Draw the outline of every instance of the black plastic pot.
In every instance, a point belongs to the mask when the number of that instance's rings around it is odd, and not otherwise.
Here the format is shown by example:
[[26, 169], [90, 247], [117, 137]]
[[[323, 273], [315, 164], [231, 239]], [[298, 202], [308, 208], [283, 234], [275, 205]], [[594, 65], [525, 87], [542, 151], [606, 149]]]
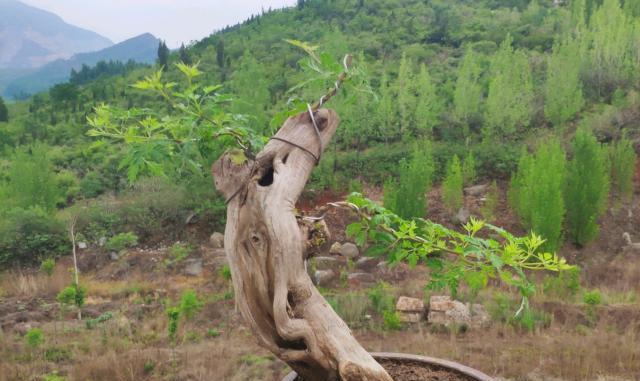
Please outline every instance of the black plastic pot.
[[[493, 378], [479, 371], [455, 362], [429, 357], [406, 354], [381, 352], [379, 353], [371, 353], [376, 360], [394, 360], [400, 362], [405, 361], [410, 364], [420, 363], [432, 368], [445, 370], [465, 377], [470, 380], [483, 381], [495, 381]], [[297, 375], [295, 372], [291, 372], [281, 381], [295, 381]]]

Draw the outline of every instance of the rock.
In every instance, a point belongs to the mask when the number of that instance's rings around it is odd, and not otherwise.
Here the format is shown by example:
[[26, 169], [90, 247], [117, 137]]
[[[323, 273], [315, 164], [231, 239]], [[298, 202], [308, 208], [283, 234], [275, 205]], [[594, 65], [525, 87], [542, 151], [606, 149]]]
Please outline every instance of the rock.
[[119, 254], [114, 251], [113, 251], [109, 253], [109, 257], [111, 261], [117, 261], [119, 258]]
[[469, 196], [478, 197], [484, 194], [487, 190], [489, 186], [489, 184], [480, 184], [482, 185], [477, 185], [469, 187], [464, 188], [464, 194]]
[[211, 245], [215, 248], [224, 248], [224, 236], [223, 234], [218, 232], [214, 232], [210, 237], [210, 241]]
[[79, 250], [80, 249], [83, 250], [87, 248], [87, 243], [83, 242], [78, 242], [77, 246]]
[[356, 268], [362, 271], [366, 271], [368, 272], [374, 270], [378, 264], [378, 260], [377, 258], [367, 257], [363, 257], [359, 259], [358, 259], [355, 264]]
[[106, 243], [107, 242], [107, 238], [105, 237], [101, 237], [98, 241], [98, 245], [101, 247], [103, 247]]
[[193, 259], [189, 259], [185, 260], [185, 266], [184, 273], [189, 276], [199, 276], [202, 274], [203, 268], [203, 262], [201, 258], [195, 258]]
[[486, 310], [483, 305], [479, 304], [472, 304], [470, 308], [471, 312], [471, 326], [475, 328], [481, 328], [489, 326], [491, 322], [491, 318]]
[[450, 296], [432, 296], [429, 305], [428, 322], [432, 324], [442, 324], [447, 327], [453, 325], [470, 325], [472, 320], [470, 311], [467, 305], [455, 300], [451, 300]]
[[401, 296], [398, 300], [396, 304], [396, 310], [399, 314], [400, 320], [406, 323], [417, 323], [423, 319], [424, 313], [424, 302], [420, 299], [403, 296]]
[[342, 247], [341, 243], [337, 242], [336, 242], [332, 244], [329, 251], [330, 254], [339, 255], [341, 252], [341, 247]]
[[377, 266], [376, 265], [378, 271], [384, 271], [388, 268], [388, 264], [387, 261], [382, 261], [378, 263]]
[[314, 257], [313, 260], [315, 264], [315, 268], [318, 270], [334, 270], [340, 266], [340, 263], [336, 258], [332, 257]]
[[353, 259], [358, 257], [359, 255], [359, 251], [358, 247], [354, 244], [349, 242], [342, 244], [340, 250], [340, 255], [341, 255], [345, 257]]
[[455, 222], [462, 224], [466, 224], [469, 220], [471, 215], [470, 214], [469, 210], [464, 207], [462, 207], [457, 213], [454, 218]]
[[633, 242], [629, 233], [628, 232], [624, 232], [622, 236], [627, 246], [627, 248], [629, 248], [633, 250], [640, 250], [640, 242]]
[[375, 279], [373, 275], [369, 273], [366, 273], [358, 272], [356, 273], [352, 273], [348, 275], [348, 281], [351, 283], [355, 283], [359, 284], [364, 283], [374, 283]]
[[317, 270], [314, 274], [314, 279], [317, 286], [324, 287], [328, 286], [335, 279], [336, 275], [336, 273], [332, 270]]

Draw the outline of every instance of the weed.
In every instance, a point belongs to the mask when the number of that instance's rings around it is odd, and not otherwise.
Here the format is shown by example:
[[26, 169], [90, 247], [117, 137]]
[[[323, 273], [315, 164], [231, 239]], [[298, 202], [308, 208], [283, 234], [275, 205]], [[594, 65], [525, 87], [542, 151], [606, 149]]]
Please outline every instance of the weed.
[[49, 258], [44, 260], [43, 260], [40, 266], [40, 271], [50, 277], [52, 276], [55, 268], [55, 259], [53, 258]]
[[181, 296], [179, 308], [182, 315], [187, 319], [191, 319], [203, 308], [204, 304], [197, 296], [195, 292], [189, 289], [183, 292]]
[[106, 248], [111, 251], [119, 252], [127, 248], [133, 247], [138, 244], [138, 239], [137, 235], [131, 232], [121, 233], [114, 236], [109, 239], [106, 244]]
[[396, 330], [400, 330], [402, 327], [402, 322], [399, 315], [397, 311], [388, 310], [383, 312], [383, 329], [389, 331]]
[[170, 247], [168, 253], [170, 257], [163, 262], [166, 267], [171, 267], [185, 260], [193, 250], [192, 246], [176, 243]]
[[42, 330], [38, 328], [31, 328], [25, 335], [25, 341], [32, 351], [36, 350], [41, 346], [44, 341], [44, 336]]
[[372, 305], [373, 309], [377, 312], [381, 314], [386, 311], [390, 311], [394, 309], [394, 296], [390, 294], [391, 288], [389, 284], [385, 282], [381, 281], [369, 290], [368, 295]]
[[215, 338], [220, 336], [221, 334], [219, 330], [215, 328], [209, 328], [207, 331], [206, 336], [210, 338]]

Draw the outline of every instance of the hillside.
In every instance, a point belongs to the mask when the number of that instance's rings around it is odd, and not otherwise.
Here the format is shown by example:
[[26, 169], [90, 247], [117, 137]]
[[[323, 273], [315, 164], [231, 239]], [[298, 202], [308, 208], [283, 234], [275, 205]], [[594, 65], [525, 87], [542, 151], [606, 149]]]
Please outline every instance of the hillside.
[[77, 53], [95, 51], [105, 48], [113, 44], [110, 40], [93, 32], [76, 27], [68, 24], [55, 14], [29, 6], [17, 0], [0, 0], [0, 69], [30, 69], [42, 66], [47, 63], [59, 59], [66, 59]]
[[143, 64], [151, 64], [156, 60], [158, 44], [160, 40], [150, 34], [144, 34], [124, 41], [104, 49], [93, 52], [74, 54], [70, 59], [60, 59], [49, 63], [37, 69], [31, 71], [26, 75], [18, 75], [11, 80], [5, 80], [4, 95], [10, 98], [21, 98], [47, 89], [55, 84], [68, 81], [72, 70], [78, 71], [84, 66], [94, 66], [101, 61], [118, 61], [123, 62], [132, 61]]
[[[329, 234], [308, 237], [316, 246], [305, 268], [328, 301], [367, 349], [427, 354], [460, 361], [504, 380], [636, 381], [639, 370], [640, 294], [640, 161], [640, 2], [625, 0], [577, 0], [570, 2], [538, 0], [299, 0], [297, 6], [258, 14], [145, 66], [104, 63], [76, 72], [72, 80], [8, 105], [8, 121], [0, 121], [0, 269], [0, 381], [62, 376], [63, 380], [280, 380], [287, 370], [281, 361], [257, 346], [235, 308], [231, 271], [223, 254], [221, 232], [226, 224], [226, 200], [214, 189], [210, 166], [226, 149], [235, 148], [233, 159], [246, 164], [291, 113], [303, 110], [334, 85], [346, 52], [354, 55], [348, 78], [326, 107], [336, 110], [341, 122], [296, 205], [297, 217], [323, 218]], [[85, 321], [79, 322], [70, 296], [71, 230], [77, 237], [82, 286], [86, 288]], [[425, 313], [433, 297], [447, 294], [468, 317], [442, 325]], [[364, 211], [379, 214], [346, 229], [357, 220], [354, 214], [326, 204], [344, 199], [353, 192], [362, 193], [378, 204]], [[515, 261], [532, 268], [538, 258], [554, 259], [553, 251], [577, 268], [558, 272], [525, 270], [517, 274], [506, 270]], [[425, 302], [416, 322], [404, 322], [396, 301], [403, 295]], [[471, 218], [486, 221], [491, 231], [474, 234]], [[383, 221], [387, 231], [361, 230], [373, 221]], [[268, 171], [255, 188], [272, 184], [274, 171]], [[39, 332], [44, 336], [34, 344], [28, 339]], [[516, 242], [506, 250], [499, 249], [504, 242]], [[463, 259], [447, 267], [449, 257]], [[442, 239], [443, 230], [455, 239]]]

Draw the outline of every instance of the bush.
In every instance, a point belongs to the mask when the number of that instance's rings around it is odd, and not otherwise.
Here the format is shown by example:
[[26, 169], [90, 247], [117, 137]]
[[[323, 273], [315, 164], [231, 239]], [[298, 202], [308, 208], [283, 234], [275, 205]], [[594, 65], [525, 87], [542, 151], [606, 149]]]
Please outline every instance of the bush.
[[625, 136], [612, 145], [610, 149], [611, 176], [612, 184], [617, 192], [623, 200], [629, 201], [633, 193], [633, 179], [637, 163], [637, 156], [632, 141]]
[[400, 330], [402, 327], [402, 322], [398, 313], [398, 312], [392, 310], [388, 310], [383, 312], [383, 329], [391, 331], [392, 330]]
[[176, 243], [171, 246], [168, 253], [170, 257], [164, 261], [164, 266], [170, 267], [185, 260], [189, 255], [193, 249], [189, 245], [185, 245]]
[[27, 344], [30, 348], [32, 350], [34, 350], [40, 347], [44, 341], [44, 335], [41, 329], [39, 328], [33, 328], [29, 330], [28, 330], [26, 334], [25, 335], [25, 340]]
[[138, 237], [134, 233], [129, 232], [125, 233], [121, 233], [114, 236], [109, 239], [106, 244], [106, 248], [109, 250], [118, 252], [123, 250], [127, 248], [133, 247], [138, 244]]
[[56, 297], [56, 300], [63, 305], [71, 306], [74, 305], [79, 308], [83, 306], [85, 302], [86, 293], [86, 289], [76, 284], [71, 285], [73, 286], [69, 286], [60, 291]]
[[553, 295], [567, 300], [576, 296], [580, 290], [580, 271], [577, 266], [573, 269], [559, 272], [556, 276], [548, 276], [543, 283], [543, 290], [545, 294]]
[[53, 272], [55, 268], [55, 259], [53, 258], [49, 258], [42, 261], [40, 267], [40, 271], [50, 277], [53, 275]]
[[558, 140], [553, 138], [542, 142], [535, 155], [531, 155], [524, 151], [521, 157], [516, 174], [512, 178], [509, 193], [509, 201], [517, 213], [524, 225], [535, 233], [541, 235], [546, 241], [543, 247], [545, 250], [554, 251], [560, 246], [562, 239], [562, 229], [565, 212], [563, 196], [563, 189], [565, 178], [565, 154]]
[[105, 192], [105, 186], [101, 177], [98, 172], [88, 172], [80, 181], [79, 186], [80, 190], [80, 194], [85, 198], [93, 198], [98, 196]]
[[460, 161], [457, 155], [454, 155], [448, 167], [447, 173], [442, 185], [442, 189], [443, 201], [445, 205], [450, 211], [455, 212], [461, 208], [463, 204], [463, 175]]
[[589, 306], [596, 306], [602, 304], [602, 296], [599, 290], [595, 289], [594, 290], [588, 291], [584, 293], [583, 298], [583, 302]]
[[568, 233], [574, 243], [581, 246], [598, 237], [599, 228], [597, 221], [599, 217], [604, 211], [607, 204], [609, 188], [609, 168], [607, 162], [607, 154], [605, 150], [598, 142], [590, 130], [582, 127], [577, 132], [573, 140], [573, 157], [568, 167], [567, 184], [565, 192], [565, 200], [567, 208]]
[[382, 315], [386, 311], [394, 311], [394, 302], [395, 298], [390, 292], [390, 285], [387, 283], [382, 281], [377, 283], [374, 287], [369, 290], [368, 295], [374, 310]]
[[187, 319], [191, 319], [203, 308], [204, 304], [203, 302], [199, 300], [195, 292], [189, 289], [184, 291], [181, 296], [179, 308], [181, 314]]
[[15, 208], [4, 214], [0, 220], [0, 266], [5, 266], [12, 263], [29, 264], [36, 264], [44, 258], [59, 256], [67, 253], [71, 250], [69, 241], [63, 224], [41, 208], [36, 207], [29, 209]]

